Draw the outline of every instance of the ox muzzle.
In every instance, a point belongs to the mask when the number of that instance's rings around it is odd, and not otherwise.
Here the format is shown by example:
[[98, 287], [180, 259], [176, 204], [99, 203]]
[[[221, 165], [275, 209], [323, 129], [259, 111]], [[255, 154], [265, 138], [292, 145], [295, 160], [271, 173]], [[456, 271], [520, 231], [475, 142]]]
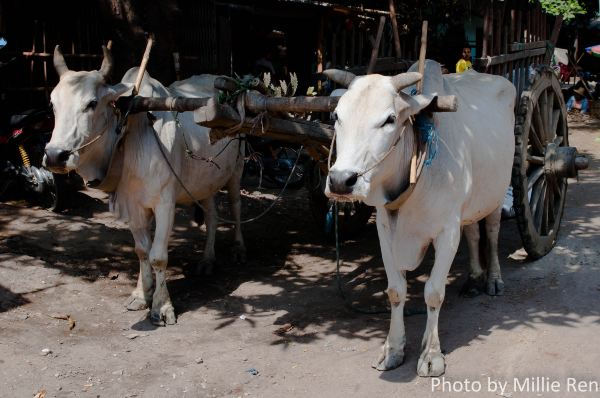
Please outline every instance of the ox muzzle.
[[347, 170], [338, 170], [332, 169], [329, 173], [329, 189], [332, 194], [339, 195], [347, 195], [351, 194], [358, 179], [358, 173], [353, 171]]
[[43, 166], [49, 169], [50, 171], [58, 173], [67, 173], [67, 161], [71, 155], [71, 151], [60, 148], [58, 148], [47, 145], [45, 148], [45, 155], [43, 161]]

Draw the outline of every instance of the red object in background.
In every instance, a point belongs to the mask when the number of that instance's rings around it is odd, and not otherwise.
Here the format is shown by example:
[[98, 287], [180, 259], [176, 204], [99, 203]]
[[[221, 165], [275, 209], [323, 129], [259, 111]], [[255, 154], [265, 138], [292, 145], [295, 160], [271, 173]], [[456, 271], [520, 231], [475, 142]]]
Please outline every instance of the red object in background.
[[11, 137], [11, 138], [15, 138], [22, 134], [23, 132], [23, 128], [19, 128], [21, 129], [16, 129], [12, 132]]
[[562, 82], [568, 82], [571, 76], [571, 74], [573, 70], [573, 68], [569, 66], [562, 63], [559, 63], [560, 71], [560, 77]]

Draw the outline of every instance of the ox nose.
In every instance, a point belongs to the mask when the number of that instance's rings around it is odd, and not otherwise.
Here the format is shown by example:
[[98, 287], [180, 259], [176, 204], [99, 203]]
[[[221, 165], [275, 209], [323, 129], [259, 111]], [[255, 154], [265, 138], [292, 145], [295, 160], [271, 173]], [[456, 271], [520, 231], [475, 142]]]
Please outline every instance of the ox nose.
[[48, 147], [48, 145], [45, 149], [45, 167], [64, 167], [70, 155], [70, 151], [61, 149], [62, 148]]
[[330, 191], [333, 193], [342, 195], [351, 193], [355, 184], [356, 184], [358, 177], [358, 173], [352, 171], [344, 170], [340, 171], [336, 170], [331, 170], [329, 174]]

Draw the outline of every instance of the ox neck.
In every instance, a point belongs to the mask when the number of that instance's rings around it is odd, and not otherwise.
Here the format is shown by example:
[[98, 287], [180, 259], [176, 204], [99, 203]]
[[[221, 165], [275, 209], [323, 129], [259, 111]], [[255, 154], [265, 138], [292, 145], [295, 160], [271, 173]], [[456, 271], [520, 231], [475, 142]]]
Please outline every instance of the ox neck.
[[383, 182], [384, 195], [388, 199], [387, 208], [389, 204], [397, 202], [399, 198], [407, 197], [412, 191], [412, 185], [410, 180], [412, 155], [418, 151], [416, 147], [419, 143], [415, 136], [415, 130], [411, 122], [407, 120], [403, 135], [400, 139], [395, 152], [390, 158], [387, 167], [390, 171], [387, 178]]
[[117, 137], [116, 130], [118, 123], [118, 116], [109, 108], [106, 115], [106, 125], [104, 130], [100, 132], [101, 136], [98, 140], [91, 145], [81, 150], [79, 154], [81, 167], [76, 170], [79, 175], [87, 182], [96, 181], [101, 181], [105, 178], [112, 155]]

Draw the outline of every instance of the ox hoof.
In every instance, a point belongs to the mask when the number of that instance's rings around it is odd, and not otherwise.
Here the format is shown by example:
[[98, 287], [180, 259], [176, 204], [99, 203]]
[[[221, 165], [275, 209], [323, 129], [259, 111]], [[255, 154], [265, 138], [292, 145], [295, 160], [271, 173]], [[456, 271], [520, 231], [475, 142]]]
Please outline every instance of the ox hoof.
[[152, 301], [148, 301], [145, 299], [132, 294], [126, 301], [125, 303], [125, 307], [130, 311], [137, 311], [144, 310], [150, 307]]
[[502, 279], [500, 278], [490, 278], [487, 282], [486, 291], [488, 295], [492, 296], [496, 296], [503, 295], [504, 291], [504, 283]]
[[244, 245], [239, 242], [235, 242], [231, 249], [231, 254], [233, 262], [238, 264], [242, 264], [246, 263], [246, 249]]
[[382, 371], [391, 370], [396, 368], [400, 366], [404, 361], [404, 354], [403, 350], [396, 350], [390, 347], [387, 342], [386, 342], [382, 348], [382, 352], [378, 358], [371, 366], [377, 370]]
[[194, 273], [196, 276], [211, 275], [213, 271], [215, 260], [213, 259], [203, 259], [196, 267]]
[[443, 355], [439, 352], [426, 352], [421, 355], [418, 361], [417, 370], [418, 375], [422, 377], [437, 377], [443, 375], [445, 371], [445, 360]]
[[161, 307], [159, 311], [151, 310], [150, 315], [150, 319], [153, 324], [157, 326], [173, 325], [176, 323], [176, 319], [174, 309], [171, 304], [166, 304]]
[[483, 275], [475, 278], [470, 275], [468, 279], [461, 289], [460, 294], [462, 296], [469, 298], [475, 297], [479, 295], [484, 291], [485, 285], [485, 281]]

